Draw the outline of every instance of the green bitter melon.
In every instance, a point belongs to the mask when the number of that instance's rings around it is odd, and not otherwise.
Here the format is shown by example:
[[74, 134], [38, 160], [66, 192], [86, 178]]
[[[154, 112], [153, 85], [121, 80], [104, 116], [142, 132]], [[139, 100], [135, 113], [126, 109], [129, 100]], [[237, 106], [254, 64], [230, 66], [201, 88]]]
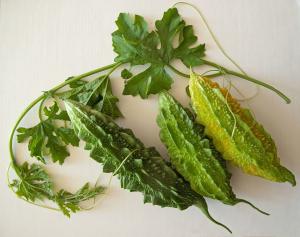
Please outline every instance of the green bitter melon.
[[159, 96], [159, 113], [157, 118], [157, 122], [160, 128], [160, 138], [167, 148], [170, 156], [171, 162], [179, 173], [190, 183], [193, 190], [202, 195], [215, 199], [217, 199], [228, 205], [234, 205], [240, 202], [244, 202], [249, 204], [255, 208], [252, 204], [245, 200], [237, 198], [233, 192], [230, 183], [231, 174], [227, 171], [225, 163], [221, 155], [214, 147], [211, 140], [205, 135], [203, 126], [194, 122], [193, 114], [188, 110], [184, 108], [167, 92], [162, 92]]
[[175, 171], [170, 166], [160, 155], [154, 147], [146, 148], [140, 140], [136, 138], [131, 130], [119, 127], [111, 118], [106, 115], [75, 102], [66, 101], [65, 105], [73, 127], [75, 132], [79, 138], [86, 142], [86, 149], [90, 150], [90, 156], [98, 162], [103, 164], [103, 172], [117, 174], [122, 188], [132, 191], [138, 191], [143, 193], [145, 203], [150, 203], [164, 207], [172, 207], [181, 209], [185, 209], [193, 205], [198, 206], [208, 218], [215, 223], [222, 226], [230, 231], [226, 226], [216, 221], [210, 216], [206, 202], [204, 198], [192, 190], [187, 182]]

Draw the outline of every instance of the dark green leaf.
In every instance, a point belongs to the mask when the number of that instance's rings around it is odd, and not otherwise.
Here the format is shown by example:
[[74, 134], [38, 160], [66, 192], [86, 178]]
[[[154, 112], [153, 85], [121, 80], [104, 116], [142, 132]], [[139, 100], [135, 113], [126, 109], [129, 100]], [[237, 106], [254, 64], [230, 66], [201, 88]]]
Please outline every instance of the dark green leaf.
[[27, 138], [29, 139], [28, 148], [32, 157], [36, 157], [40, 162], [46, 163], [45, 158], [47, 151], [49, 152], [53, 162], [57, 162], [57, 161], [61, 164], [64, 162], [65, 158], [69, 156], [66, 146], [70, 144], [74, 146], [78, 146], [79, 140], [71, 128], [60, 127], [54, 122], [57, 120], [69, 120], [68, 116], [66, 111], [61, 111], [58, 106], [56, 102], [52, 106], [44, 108], [44, 113], [48, 118], [35, 126], [30, 128], [18, 128], [18, 133], [17, 138], [18, 142], [24, 142]]
[[101, 76], [91, 81], [66, 92], [62, 96], [62, 98], [67, 99], [71, 99], [79, 102], [83, 104], [88, 105], [104, 113], [105, 113], [114, 118], [122, 117], [122, 114], [117, 106], [118, 98], [113, 95], [110, 80], [107, 76]]
[[146, 98], [150, 94], [155, 94], [159, 92], [164, 89], [166, 90], [170, 89], [171, 85], [173, 81], [172, 79], [161, 65], [155, 65], [153, 64], [144, 71], [136, 75], [126, 82], [123, 94], [128, 95], [135, 95], [139, 94], [142, 98]]
[[35, 157], [40, 161], [44, 163], [45, 163], [45, 160], [43, 154], [43, 148], [45, 144], [46, 140], [45, 139], [45, 134], [44, 130], [43, 125], [44, 124], [40, 123], [34, 127], [28, 128], [21, 127], [16, 130], [20, 133], [17, 136], [17, 140], [20, 144], [20, 142], [24, 142], [27, 138], [29, 138], [28, 149], [30, 152], [31, 157]]
[[[75, 88], [85, 84], [86, 83], [87, 83], [86, 81], [82, 80], [76, 80], [72, 82], [71, 82], [68, 84], [70, 88]], [[67, 78], [66, 81], [68, 81], [74, 78], [72, 75], [71, 77]]]
[[[164, 69], [166, 65], [170, 64], [172, 60], [178, 58], [188, 67], [195, 66], [202, 64], [201, 58], [204, 56], [205, 46], [201, 44], [192, 48], [190, 47], [197, 41], [197, 37], [194, 35], [192, 26], [185, 26], [185, 22], [181, 18], [176, 8], [172, 8], [165, 12], [161, 20], [156, 21], [156, 31], [149, 32], [147, 28], [147, 24], [143, 18], [136, 15], [133, 19], [129, 14], [121, 13], [116, 22], [119, 29], [112, 34], [112, 38], [114, 50], [118, 55], [115, 59], [116, 62], [129, 63], [132, 65], [138, 65], [151, 64], [146, 70], [131, 78], [127, 81], [123, 93], [133, 95], [139, 95], [143, 98], [147, 98], [149, 94], [155, 94], [163, 90], [170, 89], [172, 82], [171, 78]], [[179, 37], [179, 43], [177, 48], [173, 48], [177, 34]], [[126, 71], [124, 71], [122, 77], [127, 79]]]
[[60, 120], [69, 121], [69, 118], [65, 110], [60, 110], [60, 109], [56, 101], [55, 101], [52, 106], [48, 107], [44, 107], [43, 111], [46, 117], [47, 115], [48, 119], [55, 120]]
[[133, 74], [127, 69], [126, 68], [121, 71], [121, 76], [123, 79], [127, 79], [131, 78]]
[[185, 25], [185, 23], [181, 18], [176, 8], [172, 8], [165, 12], [164, 13], [163, 17], [161, 20], [157, 20], [155, 23], [160, 40], [161, 43], [160, 54], [163, 59], [164, 62], [168, 63], [172, 60], [173, 56], [173, 42], [176, 35], [182, 31]]
[[174, 58], [179, 58], [186, 66], [187, 67], [192, 67], [197, 66], [203, 64], [202, 58], [204, 57], [205, 53], [205, 45], [201, 44], [193, 48], [189, 48], [197, 41], [197, 37], [194, 35], [193, 28], [191, 25], [187, 25], [189, 26], [185, 26], [181, 32], [181, 40], [179, 46], [175, 49], [174, 50], [174, 55], [173, 53]]
[[114, 51], [118, 53], [118, 55], [115, 59], [116, 62], [120, 62], [124, 63], [128, 62], [134, 65], [140, 65], [145, 64], [149, 62], [155, 62], [159, 59], [158, 54], [157, 47], [159, 43], [159, 40], [156, 33], [154, 32], [149, 33], [147, 30], [147, 24], [144, 19], [140, 16], [136, 15], [134, 21], [129, 14], [121, 13], [120, 14], [116, 22], [118, 29], [117, 31], [113, 32], [112, 36]]
[[78, 146], [79, 144], [79, 140], [75, 133], [74, 134], [74, 130], [70, 128], [60, 127], [55, 130], [57, 131], [55, 131], [58, 136], [61, 137], [61, 138], [66, 145], [70, 144], [74, 146]]

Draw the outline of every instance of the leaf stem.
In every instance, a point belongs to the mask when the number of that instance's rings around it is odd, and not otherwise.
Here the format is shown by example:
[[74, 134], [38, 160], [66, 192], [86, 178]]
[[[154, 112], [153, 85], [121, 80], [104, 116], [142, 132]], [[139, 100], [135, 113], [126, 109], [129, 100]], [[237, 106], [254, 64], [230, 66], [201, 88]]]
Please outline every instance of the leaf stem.
[[206, 78], [213, 78], [218, 77], [223, 75], [223, 73], [221, 72], [217, 72], [219, 73], [216, 73], [205, 75]]
[[38, 114], [40, 122], [44, 121], [43, 120], [43, 116], [42, 113], [43, 105], [44, 103], [47, 98], [48, 97], [44, 97], [41, 101], [39, 107]]
[[[246, 80], [256, 84], [264, 87], [274, 92], [286, 101], [287, 104], [291, 103], [291, 101], [287, 96], [277, 89], [271, 85], [268, 84], [249, 76], [248, 75], [236, 72], [237, 71], [230, 70], [220, 65], [210, 61], [202, 59], [203, 63], [206, 65], [211, 66], [220, 70], [220, 72], [208, 75], [207, 75], [204, 77], [212, 78], [220, 76], [225, 74], [229, 74]], [[178, 75], [182, 76], [186, 78], [189, 78], [189, 75], [182, 72], [178, 70], [174, 67], [172, 65], [168, 64], [167, 67], [169, 68]]]
[[224, 73], [232, 75], [249, 81], [264, 87], [269, 89], [276, 93], [277, 94], [286, 101], [287, 104], [291, 103], [291, 100], [284, 94], [280, 91], [278, 90], [274, 87], [270, 85], [258, 80], [247, 75], [230, 70], [213, 62], [206, 60], [202, 59], [203, 63], [206, 65], [211, 66], [215, 68], [220, 69], [221, 73], [223, 71]]
[[190, 76], [189, 75], [182, 72], [178, 70], [170, 64], [168, 64], [167, 67], [169, 68], [174, 72], [179, 75], [183, 77], [190, 78]]
[[248, 201], [243, 199], [238, 199], [237, 198], [236, 203], [243, 202], [241, 203], [245, 203], [249, 205], [255, 209], [256, 210], [265, 215], [270, 215], [270, 214], [266, 212], [261, 210], [254, 205]]
[[[182, 72], [177, 69], [170, 64], [168, 64], [167, 67], [169, 68], [178, 75], [186, 78], [190, 78], [190, 76], [189, 75]], [[218, 77], [222, 75], [224, 75], [224, 73], [219, 71], [219, 72], [206, 75], [204, 76], [208, 78], [213, 78]]]
[[100, 72], [105, 71], [109, 69], [113, 69], [114, 67], [114, 70], [122, 64], [120, 63], [115, 63], [99, 68], [93, 70], [82, 74], [74, 77], [69, 80], [66, 81], [58, 85], [50, 90], [51, 91], [48, 91], [53, 93], [67, 85], [71, 83], [81, 79], [92, 75]]
[[214, 223], [224, 228], [230, 233], [232, 233], [232, 231], [225, 225], [215, 220], [210, 214], [208, 210], [208, 208], [206, 203], [205, 201], [203, 202], [199, 202], [194, 205], [199, 208], [208, 218], [209, 219]]

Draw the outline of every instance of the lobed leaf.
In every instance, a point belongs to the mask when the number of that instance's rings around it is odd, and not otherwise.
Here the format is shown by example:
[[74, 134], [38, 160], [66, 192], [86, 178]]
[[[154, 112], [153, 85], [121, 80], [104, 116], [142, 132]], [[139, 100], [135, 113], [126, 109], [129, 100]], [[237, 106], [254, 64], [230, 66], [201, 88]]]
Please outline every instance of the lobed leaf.
[[47, 198], [51, 198], [54, 195], [53, 190], [53, 184], [48, 175], [40, 165], [35, 164], [29, 165], [26, 161], [20, 166], [14, 166], [17, 172], [21, 179], [15, 179], [9, 185], [14, 188], [17, 195], [33, 202], [38, 199], [43, 200]]
[[[191, 46], [198, 40], [194, 34], [192, 26], [186, 26], [184, 20], [182, 20], [176, 8], [172, 8], [165, 12], [161, 20], [155, 21], [156, 30], [149, 32], [146, 21], [140, 16], [136, 15], [132, 18], [129, 14], [121, 13], [116, 22], [118, 28], [112, 35], [113, 46], [114, 50], [118, 55], [115, 59], [116, 62], [129, 63], [132, 65], [141, 65], [150, 64], [147, 69], [127, 80], [124, 89], [123, 94], [128, 95], [139, 95], [143, 98], [147, 98], [151, 94], [155, 94], [161, 91], [170, 89], [173, 81], [165, 69], [165, 66], [171, 63], [175, 59], [180, 59], [187, 67], [196, 66], [202, 64], [201, 58], [204, 56], [205, 46], [201, 44], [195, 47]], [[177, 48], [173, 47], [177, 35], [179, 35], [179, 44]]]
[[16, 171], [19, 179], [14, 179], [9, 185], [15, 192], [19, 197], [24, 198], [32, 202], [39, 200], [41, 201], [48, 200], [55, 202], [64, 215], [70, 217], [70, 213], [73, 212], [74, 213], [81, 210], [80, 204], [85, 201], [89, 200], [104, 192], [104, 187], [100, 186], [90, 187], [91, 186], [87, 183], [75, 193], [71, 193], [63, 189], [57, 192], [53, 192], [54, 186], [49, 176], [41, 165], [35, 164], [29, 165], [26, 161], [21, 165], [14, 164], [14, 168]]
[[55, 122], [55, 120], [61, 120], [65, 121], [69, 120], [68, 116], [65, 111], [61, 111], [55, 101], [54, 104], [48, 108], [44, 107], [44, 113], [47, 117], [47, 119], [38, 123], [35, 127], [27, 128], [21, 127], [16, 130], [18, 131], [17, 140], [19, 142], [23, 142], [27, 139], [29, 139], [28, 148], [32, 157], [36, 157], [40, 162], [46, 163], [45, 157], [49, 152], [53, 163], [58, 161], [61, 165], [64, 162], [65, 158], [69, 156], [69, 153], [66, 146], [70, 144], [74, 146], [79, 146], [79, 139], [71, 128], [63, 127], [59, 127]]
[[81, 210], [80, 203], [96, 197], [98, 195], [103, 193], [105, 189], [104, 188], [100, 186], [96, 187], [90, 187], [89, 183], [87, 183], [76, 192], [74, 194], [69, 192], [62, 189], [55, 195], [54, 200], [57, 204], [63, 213], [65, 215], [69, 217], [71, 212], [75, 213], [80, 210]]

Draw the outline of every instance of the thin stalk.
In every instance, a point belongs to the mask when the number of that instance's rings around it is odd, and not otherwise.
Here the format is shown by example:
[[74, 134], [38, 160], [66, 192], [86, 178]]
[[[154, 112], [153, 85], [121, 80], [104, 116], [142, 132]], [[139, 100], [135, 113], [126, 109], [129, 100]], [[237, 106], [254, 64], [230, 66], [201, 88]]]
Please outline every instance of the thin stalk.
[[266, 212], [261, 210], [248, 201], [243, 199], [238, 199], [237, 198], [236, 203], [243, 202], [241, 203], [245, 203], [249, 205], [261, 213], [265, 215], [270, 215], [270, 214]]
[[40, 103], [38, 113], [39, 119], [41, 123], [43, 120], [42, 110], [43, 108], [44, 103], [47, 98], [48, 97], [44, 97]]
[[[31, 108], [35, 106], [38, 102], [44, 99], [45, 95], [43, 94], [30, 103], [27, 107], [21, 114], [17, 120], [14, 126], [10, 135], [9, 142], [9, 148], [10, 156], [13, 168], [17, 171], [16, 166], [17, 165], [15, 159], [14, 160], [13, 148], [13, 144], [12, 146], [14, 134], [17, 128], [21, 121]], [[16, 171], [17, 175], [19, 175], [18, 172], [17, 173]]]
[[232, 232], [228, 227], [221, 223], [215, 220], [210, 214], [208, 210], [207, 205], [206, 203], [198, 202], [200, 203], [196, 203], [195, 206], [199, 208], [208, 218], [209, 219], [214, 223], [224, 228], [229, 232], [232, 233]]
[[284, 94], [280, 91], [278, 90], [274, 87], [270, 85], [258, 80], [247, 75], [230, 70], [213, 62], [202, 59], [203, 63], [206, 65], [208, 65], [213, 67], [219, 69], [227, 74], [228, 74], [244, 79], [259, 85], [269, 89], [276, 93], [277, 94], [286, 101], [287, 104], [291, 103], [291, 100]]
[[[171, 65], [169, 64], [166, 66], [172, 70], [172, 71], [178, 75], [186, 78], [190, 78], [190, 76], [189, 75], [184, 73], [180, 71]], [[218, 73], [214, 73], [210, 74], [204, 76], [208, 78], [213, 78], [218, 77], [224, 75], [224, 73], [222, 72], [216, 72]]]
[[114, 70], [122, 64], [120, 63], [115, 63], [99, 68], [93, 70], [72, 78], [71, 79], [64, 82], [51, 89], [50, 92], [54, 93], [55, 92], [60, 89], [69, 84], [76, 81], [89, 76], [106, 70], [114, 68]]
[[216, 73], [205, 75], [206, 78], [213, 78], [218, 77], [223, 75], [223, 73], [221, 72], [217, 72], [219, 73]]
[[179, 75], [183, 77], [189, 78], [190, 76], [189, 75], [182, 72], [178, 70], [174, 67], [172, 65], [168, 64], [167, 67], [169, 68], [174, 72]]
[[[291, 103], [291, 100], [284, 94], [280, 91], [274, 87], [268, 84], [251, 77], [245, 74], [239, 73], [228, 69], [222, 66], [212, 62], [202, 59], [205, 65], [211, 66], [220, 70], [220, 72], [204, 76], [208, 78], [212, 78], [220, 76], [225, 74], [229, 74], [246, 80], [256, 84], [264, 87], [276, 93], [277, 94], [286, 101], [287, 104]], [[182, 72], [178, 70], [174, 67], [172, 65], [168, 64], [167, 66], [174, 72], [177, 74], [186, 78], [189, 78], [189, 75]]]
[[244, 74], [247, 75], [247, 74], [241, 67], [238, 63], [229, 56], [219, 41], [209, 25], [206, 19], [206, 18], [200, 9], [194, 5], [190, 3], [184, 2], [178, 2], [173, 5], [174, 8], [177, 5], [181, 4], [189, 6], [193, 8], [199, 15], [208, 31], [218, 48], [225, 57], [239, 70]]

